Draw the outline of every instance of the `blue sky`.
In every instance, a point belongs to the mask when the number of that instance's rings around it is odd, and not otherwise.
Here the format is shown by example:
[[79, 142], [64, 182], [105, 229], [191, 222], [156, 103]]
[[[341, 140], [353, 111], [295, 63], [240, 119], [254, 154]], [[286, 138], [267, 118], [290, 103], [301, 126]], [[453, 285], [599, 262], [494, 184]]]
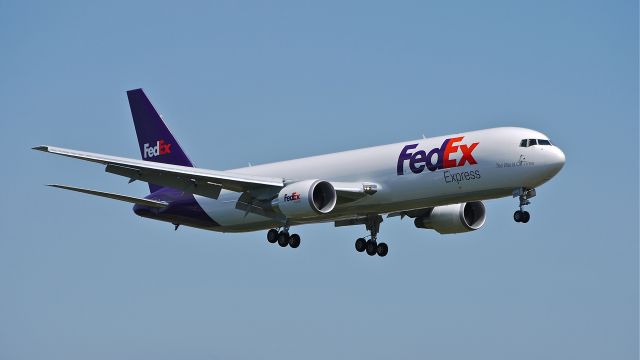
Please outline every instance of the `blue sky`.
[[[638, 359], [638, 5], [636, 1], [288, 2], [39, 2], [5, 1], [0, 3], [0, 131], [4, 153], [0, 223], [0, 359], [239, 359], [243, 358], [374, 359]], [[514, 199], [487, 201], [488, 221], [481, 231], [444, 237], [395, 218], [383, 222], [380, 236], [391, 246], [387, 258], [370, 258], [354, 252], [353, 240], [365, 233], [363, 227], [335, 228], [328, 224], [300, 227], [303, 243], [296, 251], [268, 245], [264, 233], [224, 234], [181, 228], [135, 217], [129, 205], [43, 187], [45, 183], [55, 182], [145, 196], [146, 185], [104, 173], [102, 167], [31, 151], [32, 145], [49, 144], [130, 157], [139, 157], [125, 91], [143, 86], [192, 159], [200, 167], [224, 169], [436, 135], [503, 125], [530, 127], [546, 133], [567, 155], [567, 165], [554, 180], [540, 188], [530, 208], [533, 220], [527, 225], [513, 223]]]

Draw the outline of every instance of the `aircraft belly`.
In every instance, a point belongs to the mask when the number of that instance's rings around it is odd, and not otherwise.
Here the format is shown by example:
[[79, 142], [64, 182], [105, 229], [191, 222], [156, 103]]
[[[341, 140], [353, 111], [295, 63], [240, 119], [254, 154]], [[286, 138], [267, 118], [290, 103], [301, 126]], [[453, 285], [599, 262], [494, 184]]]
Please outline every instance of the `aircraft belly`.
[[255, 223], [274, 222], [270, 219], [259, 215], [236, 209], [236, 203], [241, 194], [236, 192], [226, 191], [222, 191], [218, 199], [213, 199], [196, 195], [195, 197], [197, 201], [209, 217], [210, 217], [223, 227], [243, 225], [250, 225]]

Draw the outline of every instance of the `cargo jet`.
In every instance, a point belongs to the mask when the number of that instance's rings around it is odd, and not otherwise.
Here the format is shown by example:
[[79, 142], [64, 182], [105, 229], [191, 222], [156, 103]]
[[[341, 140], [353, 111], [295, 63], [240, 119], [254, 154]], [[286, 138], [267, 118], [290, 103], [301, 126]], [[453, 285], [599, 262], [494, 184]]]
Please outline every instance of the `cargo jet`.
[[177, 230], [180, 225], [221, 232], [244, 232], [267, 230], [267, 241], [283, 247], [297, 248], [301, 241], [300, 235], [290, 232], [291, 227], [311, 223], [333, 222], [335, 226], [364, 225], [368, 235], [355, 240], [355, 250], [371, 255], [387, 256], [388, 245], [377, 240], [383, 217], [410, 217], [417, 228], [432, 229], [443, 235], [479, 230], [485, 222], [485, 208], [482, 201], [504, 197], [518, 198], [518, 209], [513, 216], [515, 222], [528, 223], [531, 214], [523, 209], [536, 194], [536, 189], [556, 175], [565, 164], [565, 154], [542, 133], [524, 128], [504, 127], [441, 136], [223, 171], [195, 167], [141, 88], [127, 92], [128, 99], [140, 148], [141, 159], [132, 159], [49, 146], [36, 146], [37, 150], [102, 164], [109, 173], [148, 183], [150, 194], [142, 198], [58, 184], [48, 185], [55, 187], [132, 203], [135, 215], [171, 223]]

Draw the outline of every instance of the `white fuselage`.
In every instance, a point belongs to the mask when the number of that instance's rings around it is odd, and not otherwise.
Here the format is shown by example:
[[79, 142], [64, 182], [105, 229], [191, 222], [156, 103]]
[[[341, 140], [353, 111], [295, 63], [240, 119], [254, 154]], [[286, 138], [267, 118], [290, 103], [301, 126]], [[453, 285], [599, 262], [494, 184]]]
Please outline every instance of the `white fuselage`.
[[[516, 189], [538, 187], [557, 174], [564, 164], [564, 155], [560, 149], [553, 145], [519, 146], [523, 139], [549, 139], [544, 134], [530, 129], [505, 127], [461, 133], [335, 153], [230, 170], [236, 174], [277, 177], [292, 181], [308, 179], [318, 179], [333, 182], [347, 182], [372, 183], [377, 185], [377, 192], [354, 201], [339, 204], [332, 212], [292, 223], [306, 223], [331, 221], [365, 215], [390, 213], [450, 204], [510, 196]], [[236, 209], [235, 205], [241, 193], [223, 190], [218, 199], [196, 196], [197, 201], [207, 214], [221, 225], [210, 230], [233, 232], [267, 229], [279, 225], [270, 218]], [[444, 151], [437, 152], [447, 139], [453, 139], [445, 158], [441, 159]], [[448, 166], [436, 166], [438, 161], [447, 161]], [[432, 150], [431, 157], [424, 157]]]

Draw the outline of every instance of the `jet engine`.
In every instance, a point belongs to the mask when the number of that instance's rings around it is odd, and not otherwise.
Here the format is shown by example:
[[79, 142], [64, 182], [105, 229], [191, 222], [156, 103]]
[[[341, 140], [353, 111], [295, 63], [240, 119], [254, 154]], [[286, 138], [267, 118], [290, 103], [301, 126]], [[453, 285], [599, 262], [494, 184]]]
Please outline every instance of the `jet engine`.
[[287, 185], [280, 191], [277, 198], [272, 201], [272, 206], [288, 218], [294, 219], [310, 217], [328, 213], [335, 207], [337, 198], [336, 191], [331, 183], [323, 180], [305, 180]]
[[466, 232], [476, 230], [482, 227], [484, 224], [486, 216], [485, 208], [482, 202], [478, 201], [434, 207], [431, 212], [423, 216], [417, 217], [414, 222], [416, 227], [436, 230], [439, 234], [449, 234]]

